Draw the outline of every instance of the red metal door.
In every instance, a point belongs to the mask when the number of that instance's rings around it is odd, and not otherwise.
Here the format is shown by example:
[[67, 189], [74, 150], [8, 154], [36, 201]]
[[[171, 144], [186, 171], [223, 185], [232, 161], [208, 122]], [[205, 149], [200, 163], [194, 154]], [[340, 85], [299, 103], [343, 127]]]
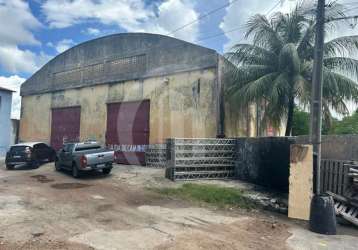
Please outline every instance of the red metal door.
[[80, 134], [80, 119], [81, 107], [68, 107], [66, 108], [58, 108], [52, 109], [51, 135], [51, 146], [56, 150], [60, 149], [65, 141], [74, 141], [79, 140]]
[[108, 104], [107, 109], [107, 120], [106, 143], [108, 146], [116, 151], [116, 162], [122, 164], [141, 165], [145, 165], [145, 149], [149, 143], [149, 119], [150, 103], [148, 99], [144, 101], [115, 103]]

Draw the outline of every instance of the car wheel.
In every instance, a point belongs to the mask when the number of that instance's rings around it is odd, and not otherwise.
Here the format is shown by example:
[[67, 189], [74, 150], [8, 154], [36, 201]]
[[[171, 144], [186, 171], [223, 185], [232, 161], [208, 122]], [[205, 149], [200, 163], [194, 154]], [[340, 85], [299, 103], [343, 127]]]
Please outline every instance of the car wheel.
[[61, 165], [59, 161], [58, 160], [57, 158], [55, 161], [55, 169], [56, 171], [60, 171], [61, 169]]
[[6, 169], [9, 170], [13, 170], [14, 168], [14, 166], [12, 165], [6, 164]]
[[106, 175], [110, 174], [111, 170], [111, 168], [104, 168], [103, 170], [102, 168], [102, 173]]
[[75, 178], [79, 178], [80, 177], [80, 173], [76, 165], [74, 163], [72, 166], [72, 176]]

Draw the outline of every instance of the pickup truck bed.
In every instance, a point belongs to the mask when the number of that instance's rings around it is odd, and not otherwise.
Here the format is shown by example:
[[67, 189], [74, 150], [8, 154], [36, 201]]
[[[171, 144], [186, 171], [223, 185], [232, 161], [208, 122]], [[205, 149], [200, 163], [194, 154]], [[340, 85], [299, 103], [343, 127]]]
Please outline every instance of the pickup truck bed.
[[114, 159], [114, 151], [108, 150], [101, 147], [98, 143], [94, 142], [85, 142], [83, 143], [71, 143], [65, 144], [61, 150], [58, 153], [55, 164], [56, 170], [65, 169], [71, 170], [74, 177], [79, 177], [83, 171], [100, 170], [105, 174], [109, 174], [111, 172], [112, 166]]

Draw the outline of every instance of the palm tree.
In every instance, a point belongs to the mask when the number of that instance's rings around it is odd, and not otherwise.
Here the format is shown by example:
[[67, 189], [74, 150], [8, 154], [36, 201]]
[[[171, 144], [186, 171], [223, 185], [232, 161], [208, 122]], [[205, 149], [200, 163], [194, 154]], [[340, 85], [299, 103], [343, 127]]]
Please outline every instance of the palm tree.
[[[247, 24], [246, 38], [252, 39], [252, 43], [244, 43], [236, 44], [227, 55], [228, 59], [237, 66], [233, 73], [233, 81], [227, 91], [230, 100], [240, 107], [244, 107], [252, 103], [260, 104], [265, 103], [265, 108], [263, 122], [269, 122], [278, 128], [283, 119], [287, 119], [285, 136], [289, 136], [292, 128], [293, 112], [296, 105], [308, 107], [310, 102], [315, 32], [315, 17], [311, 6], [300, 3], [290, 14], [276, 13], [269, 19], [263, 15], [256, 15], [250, 18]], [[358, 36], [344, 36], [326, 42], [324, 46], [324, 65], [323, 74], [324, 78], [323, 89], [323, 118], [325, 122], [329, 123], [332, 111], [345, 115], [349, 113], [346, 104], [348, 100], [358, 103], [358, 61], [348, 56], [358, 52]], [[342, 16], [341, 6], [337, 4], [332, 4], [326, 12], [326, 18]], [[337, 23], [331, 22], [326, 25], [326, 33], [337, 27]]]

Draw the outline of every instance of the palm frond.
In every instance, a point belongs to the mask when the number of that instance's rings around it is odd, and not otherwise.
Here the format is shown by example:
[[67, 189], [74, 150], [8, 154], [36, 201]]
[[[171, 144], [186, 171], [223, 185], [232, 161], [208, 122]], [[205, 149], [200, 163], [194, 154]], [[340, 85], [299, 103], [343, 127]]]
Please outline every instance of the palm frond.
[[323, 98], [330, 100], [331, 103], [338, 102], [335, 100], [350, 100], [358, 103], [358, 84], [351, 79], [339, 73], [331, 71], [325, 68], [323, 72], [324, 81], [323, 88]]
[[257, 79], [242, 86], [237, 87], [235, 88], [234, 86], [229, 95], [233, 96], [232, 100], [234, 100], [238, 105], [239, 106], [246, 106], [251, 103], [253, 102], [257, 102], [257, 103], [264, 99], [265, 97], [272, 87], [273, 80], [277, 77], [277, 73], [273, 73], [267, 74]]
[[292, 76], [297, 74], [300, 70], [300, 59], [298, 54], [296, 48], [295, 44], [291, 43], [287, 43], [289, 44], [285, 44], [285, 45], [282, 49], [279, 56], [279, 61], [280, 69], [287, 72], [291, 74]]
[[253, 64], [272, 65], [272, 61], [275, 60], [276, 55], [268, 50], [258, 46], [249, 44], [238, 44], [234, 46], [233, 46], [230, 52], [226, 53], [225, 56], [228, 60], [232, 62], [236, 65], [243, 64]]
[[254, 44], [267, 49], [271, 50], [275, 53], [278, 53], [284, 44], [281, 38], [277, 32], [275, 26], [274, 28], [264, 15], [257, 14], [250, 18], [247, 24], [247, 31], [245, 37], [247, 38], [253, 35], [253, 40]]
[[229, 81], [227, 85], [228, 86], [227, 91], [230, 96], [230, 92], [237, 88], [239, 88], [246, 84], [255, 80], [267, 74], [272, 73], [272, 69], [268, 66], [262, 65], [244, 65], [246, 66], [242, 66], [238, 67], [230, 72], [230, 79], [227, 80]]
[[306, 29], [304, 34], [298, 43], [297, 50], [300, 57], [306, 60], [312, 60], [314, 55], [313, 50], [314, 44], [313, 46], [314, 41], [315, 33], [316, 22], [312, 21], [309, 21], [308, 27]]
[[330, 56], [345, 55], [349, 56], [358, 52], [358, 35], [355, 35], [351, 36], [347, 36], [339, 37], [325, 43], [324, 47], [324, 51], [326, 56]]
[[344, 57], [330, 57], [324, 59], [324, 66], [327, 68], [331, 70], [338, 71], [345, 74], [345, 75], [349, 76], [358, 80], [358, 60], [352, 58]]

